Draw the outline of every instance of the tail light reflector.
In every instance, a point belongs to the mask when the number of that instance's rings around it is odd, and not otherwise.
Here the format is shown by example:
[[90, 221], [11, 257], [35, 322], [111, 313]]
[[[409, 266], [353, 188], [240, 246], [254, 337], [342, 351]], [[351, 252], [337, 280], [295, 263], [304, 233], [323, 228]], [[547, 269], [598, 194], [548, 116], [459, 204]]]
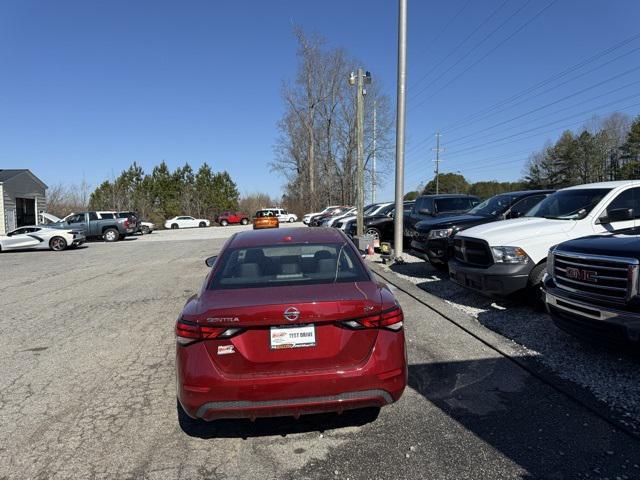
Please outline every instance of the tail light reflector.
[[382, 312], [382, 313], [347, 321], [340, 323], [349, 328], [355, 329], [372, 328], [383, 328], [395, 331], [399, 331], [403, 326], [403, 318], [404, 320], [402, 309], [398, 306], [393, 308]]
[[244, 329], [240, 328], [215, 327], [204, 325], [200, 325], [195, 322], [188, 321], [181, 318], [177, 321], [175, 329], [176, 337], [177, 342], [182, 345], [186, 345], [198, 341], [208, 339], [222, 339], [229, 338], [241, 332]]

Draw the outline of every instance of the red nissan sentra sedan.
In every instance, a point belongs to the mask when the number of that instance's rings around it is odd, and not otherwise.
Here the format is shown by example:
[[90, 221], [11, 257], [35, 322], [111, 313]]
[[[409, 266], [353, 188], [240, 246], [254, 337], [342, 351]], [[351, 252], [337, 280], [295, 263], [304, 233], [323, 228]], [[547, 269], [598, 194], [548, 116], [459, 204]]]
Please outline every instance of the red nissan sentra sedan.
[[177, 348], [176, 358], [178, 409], [183, 422], [191, 419], [249, 418], [331, 412], [367, 407], [378, 409], [399, 399], [406, 385], [407, 369], [402, 310], [390, 290], [374, 279], [354, 245], [340, 229], [322, 228], [318, 229], [277, 229], [237, 233], [227, 241], [218, 257], [207, 260], [212, 267], [200, 292], [187, 302], [176, 324]]

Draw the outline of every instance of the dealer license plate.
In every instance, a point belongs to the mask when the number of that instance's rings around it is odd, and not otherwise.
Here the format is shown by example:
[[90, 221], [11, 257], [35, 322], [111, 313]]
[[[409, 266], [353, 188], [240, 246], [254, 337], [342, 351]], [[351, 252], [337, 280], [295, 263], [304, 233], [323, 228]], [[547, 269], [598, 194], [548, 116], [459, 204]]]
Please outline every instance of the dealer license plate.
[[297, 348], [312, 347], [316, 345], [315, 334], [315, 325], [301, 325], [303, 326], [287, 327], [270, 327], [270, 345], [272, 349], [280, 349]]

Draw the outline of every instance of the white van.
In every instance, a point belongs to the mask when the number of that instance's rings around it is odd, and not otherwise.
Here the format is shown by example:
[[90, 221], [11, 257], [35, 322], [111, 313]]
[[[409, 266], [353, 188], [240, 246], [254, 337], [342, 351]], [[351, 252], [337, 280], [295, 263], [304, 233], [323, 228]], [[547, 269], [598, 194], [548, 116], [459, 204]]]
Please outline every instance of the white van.
[[449, 263], [450, 279], [460, 285], [489, 295], [504, 296], [529, 288], [535, 292], [535, 300], [539, 299], [541, 282], [545, 271], [547, 254], [550, 248], [566, 240], [617, 230], [634, 227], [640, 217], [640, 181], [630, 180], [587, 184], [562, 189], [548, 197], [520, 218], [490, 223], [467, 229], [454, 237], [454, 257]]

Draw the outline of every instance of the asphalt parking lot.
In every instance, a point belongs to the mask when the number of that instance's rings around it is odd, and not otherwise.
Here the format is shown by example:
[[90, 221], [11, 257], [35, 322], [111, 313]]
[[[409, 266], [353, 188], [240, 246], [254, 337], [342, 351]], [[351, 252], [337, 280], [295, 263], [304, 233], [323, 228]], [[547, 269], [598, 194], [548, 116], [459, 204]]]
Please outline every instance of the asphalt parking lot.
[[395, 290], [405, 312], [409, 362], [409, 385], [401, 401], [383, 410], [373, 423], [359, 414], [329, 415], [247, 421], [214, 422], [189, 436], [181, 430], [176, 419], [173, 325], [185, 300], [199, 288], [207, 269], [203, 259], [216, 253], [230, 232], [247, 227], [231, 227], [162, 232], [113, 244], [95, 243], [74, 251], [1, 253], [0, 258], [0, 335], [3, 340], [0, 362], [0, 478], [241, 479], [319, 478], [361, 479], [426, 478], [436, 479], [521, 478], [640, 478], [640, 441], [538, 378], [401, 290]]

